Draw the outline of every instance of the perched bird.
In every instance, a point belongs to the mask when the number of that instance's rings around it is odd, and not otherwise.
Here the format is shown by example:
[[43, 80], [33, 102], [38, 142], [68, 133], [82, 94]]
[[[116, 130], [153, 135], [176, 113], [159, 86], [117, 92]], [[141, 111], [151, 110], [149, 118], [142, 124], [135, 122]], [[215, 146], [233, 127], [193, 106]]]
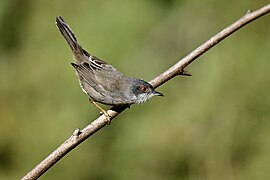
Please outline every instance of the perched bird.
[[70, 47], [72, 51], [75, 62], [70, 64], [75, 68], [82, 90], [89, 96], [90, 103], [92, 103], [105, 115], [110, 123], [110, 117], [108, 113], [95, 102], [97, 102], [108, 105], [119, 106], [135, 104], [140, 104], [145, 102], [154, 96], [163, 96], [163, 94], [154, 90], [154, 88], [150, 84], [143, 80], [134, 78], [127, 77], [120, 72], [111, 65], [96, 57], [92, 55], [82, 48], [71, 29], [61, 16], [57, 16], [56, 19], [56, 24], [58, 28]]

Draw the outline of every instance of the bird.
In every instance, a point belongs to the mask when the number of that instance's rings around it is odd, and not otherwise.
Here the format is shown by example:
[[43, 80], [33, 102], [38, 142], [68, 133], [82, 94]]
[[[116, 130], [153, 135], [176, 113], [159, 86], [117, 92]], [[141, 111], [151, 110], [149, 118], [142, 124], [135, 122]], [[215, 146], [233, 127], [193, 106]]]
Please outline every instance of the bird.
[[153, 86], [144, 80], [125, 76], [125, 75], [109, 64], [97, 57], [91, 54], [84, 49], [81, 46], [73, 32], [69, 26], [65, 21], [62, 16], [56, 16], [56, 25], [71, 49], [75, 63], [71, 63], [76, 72], [79, 82], [83, 92], [89, 96], [89, 101], [105, 115], [109, 125], [111, 116], [101, 107], [97, 103], [114, 106], [129, 106], [133, 104], [141, 104], [147, 101], [154, 96], [163, 96], [163, 94], [159, 92], [154, 90]]

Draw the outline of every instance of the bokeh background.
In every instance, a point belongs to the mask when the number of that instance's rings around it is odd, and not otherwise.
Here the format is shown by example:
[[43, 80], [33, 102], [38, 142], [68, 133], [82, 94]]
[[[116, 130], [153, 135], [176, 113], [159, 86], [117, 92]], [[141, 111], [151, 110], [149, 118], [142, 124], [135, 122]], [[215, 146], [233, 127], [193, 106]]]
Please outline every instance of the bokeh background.
[[[112, 64], [126, 75], [150, 80], [164, 71], [209, 38], [245, 14], [248, 9], [256, 9], [270, 2], [266, 0], [255, 1], [239, 0], [216, 1], [210, 0], [197, 1], [193, 0], [142, 0], [130, 1], [113, 0], [101, 1], [97, 0], [67, 1], [1, 0], [0, 6], [0, 179], [18, 179], [23, 176], [70, 136], [76, 128], [83, 128], [99, 115], [98, 111], [89, 103], [86, 95], [82, 92], [70, 63], [72, 59], [70, 49], [55, 26], [55, 16], [62, 15], [70, 25], [85, 49]], [[266, 15], [238, 31], [195, 61], [186, 69], [193, 73], [193, 77], [177, 77], [157, 89], [165, 94], [164, 98], [154, 98], [145, 104], [133, 106], [115, 119], [110, 126], [104, 128], [74, 150], [42, 176], [40, 179], [95, 179], [99, 180], [106, 179], [147, 179], [151, 180], [176, 179], [239, 179], [248, 180], [269, 178], [270, 168], [270, 15]]]

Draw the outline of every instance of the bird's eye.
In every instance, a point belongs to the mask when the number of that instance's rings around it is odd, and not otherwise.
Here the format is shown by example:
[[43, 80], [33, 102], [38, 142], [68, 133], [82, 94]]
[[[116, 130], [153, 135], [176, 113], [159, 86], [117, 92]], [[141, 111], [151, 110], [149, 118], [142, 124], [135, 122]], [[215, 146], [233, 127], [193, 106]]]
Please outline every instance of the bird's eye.
[[140, 88], [141, 92], [146, 93], [148, 89], [146, 86], [140, 86]]

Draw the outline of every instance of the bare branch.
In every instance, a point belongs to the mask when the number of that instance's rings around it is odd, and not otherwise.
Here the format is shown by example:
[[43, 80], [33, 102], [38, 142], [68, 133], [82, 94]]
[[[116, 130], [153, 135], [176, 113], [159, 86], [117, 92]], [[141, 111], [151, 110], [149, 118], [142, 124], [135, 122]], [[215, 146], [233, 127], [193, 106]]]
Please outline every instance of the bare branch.
[[[192, 75], [183, 69], [213, 46], [214, 46], [225, 38], [245, 25], [266, 14], [270, 12], [270, 4], [269, 4], [255, 11], [248, 10], [247, 14], [246, 14], [241, 18], [211, 38], [203, 44], [194, 50], [189, 54], [179, 61], [173, 66], [163, 73], [158, 76], [149, 82], [156, 88], [161, 85], [177, 75]], [[82, 130], [76, 129], [71, 137], [68, 139], [61, 145], [39, 164], [32, 170], [21, 179], [36, 179], [39, 177], [57, 162], [69, 152], [77, 146], [86, 139], [103, 127], [107, 124], [106, 117], [102, 115]], [[122, 107], [113, 107], [106, 112], [113, 118], [115, 117], [127, 108], [127, 105]]]
[[246, 14], [241, 18], [211, 38], [203, 44], [194, 50], [182, 59], [169, 69], [155, 78], [149, 83], [151, 84], [156, 88], [177, 75], [182, 73], [184, 68], [192, 62], [197, 58], [203, 54], [208, 50], [221, 41], [242, 27], [260, 17], [270, 12], [270, 4], [267, 5], [253, 12], [249, 9]]

